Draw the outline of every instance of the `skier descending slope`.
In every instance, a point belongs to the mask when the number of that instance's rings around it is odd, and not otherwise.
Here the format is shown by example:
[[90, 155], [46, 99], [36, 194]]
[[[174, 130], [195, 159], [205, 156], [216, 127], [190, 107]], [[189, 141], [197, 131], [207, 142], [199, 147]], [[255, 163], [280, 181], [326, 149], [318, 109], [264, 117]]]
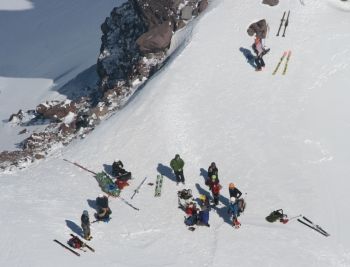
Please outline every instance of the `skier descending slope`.
[[184, 163], [183, 159], [181, 159], [179, 154], [176, 154], [174, 159], [171, 160], [170, 165], [174, 172], [176, 177], [177, 184], [179, 184], [179, 182], [183, 182], [181, 183], [185, 184], [185, 180], [183, 172], [183, 168], [185, 163]]

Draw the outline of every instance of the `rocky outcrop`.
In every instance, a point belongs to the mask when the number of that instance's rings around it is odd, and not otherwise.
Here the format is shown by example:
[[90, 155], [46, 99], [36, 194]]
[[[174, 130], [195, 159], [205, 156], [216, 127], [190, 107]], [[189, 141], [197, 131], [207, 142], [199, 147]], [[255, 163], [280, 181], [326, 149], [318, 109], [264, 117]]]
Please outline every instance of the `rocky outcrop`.
[[62, 102], [58, 101], [50, 101], [45, 103], [39, 104], [36, 108], [36, 112], [41, 116], [46, 119], [57, 120], [62, 121], [62, 119], [66, 117], [69, 113], [75, 113], [77, 109], [76, 104], [72, 101], [67, 100], [67, 101]]
[[258, 21], [254, 23], [253, 23], [248, 27], [247, 32], [249, 36], [253, 36], [254, 34], [258, 37], [262, 38], [262, 39], [266, 38], [267, 32], [267, 24], [265, 19], [261, 19], [263, 20]]
[[[74, 101], [51, 101], [39, 104], [35, 110], [20, 111], [10, 116], [9, 121], [17, 126], [27, 127], [19, 132], [27, 137], [19, 144], [21, 150], [13, 151], [4, 151], [0, 153], [0, 169], [9, 169], [22, 166], [27, 163], [42, 159], [53, 149], [67, 144], [75, 138], [84, 138], [86, 134], [93, 130], [98, 123], [116, 109], [120, 108], [135, 91], [137, 87], [143, 83], [161, 67], [168, 56], [167, 51], [170, 45], [173, 34], [181, 28], [186, 27], [189, 21], [205, 10], [208, 5], [208, 0], [129, 0], [119, 7], [113, 9], [110, 15], [101, 26], [102, 33], [100, 53], [97, 62], [97, 71], [99, 78], [98, 91]], [[38, 126], [35, 131], [32, 126]]]
[[97, 65], [98, 72], [100, 79], [100, 89], [102, 94], [108, 93], [110, 95], [115, 94], [119, 99], [127, 97], [132, 94], [135, 83], [139, 84], [143, 82], [158, 69], [160, 68], [166, 57], [166, 52], [171, 43], [173, 32], [180, 28], [185, 26], [184, 20], [190, 20], [195, 15], [201, 13], [206, 7], [209, 1], [205, 0], [129, 0], [128, 2], [119, 7], [114, 9], [111, 14], [106, 20], [101, 27], [103, 33], [100, 54]]

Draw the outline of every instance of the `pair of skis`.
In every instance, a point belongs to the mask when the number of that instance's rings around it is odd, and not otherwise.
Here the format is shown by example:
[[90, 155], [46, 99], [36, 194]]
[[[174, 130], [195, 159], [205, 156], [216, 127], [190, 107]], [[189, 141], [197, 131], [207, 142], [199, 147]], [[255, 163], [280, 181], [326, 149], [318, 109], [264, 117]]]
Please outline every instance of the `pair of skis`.
[[284, 21], [284, 30], [282, 36], [283, 37], [285, 37], [286, 28], [288, 27], [289, 23], [289, 18], [290, 12], [289, 10], [287, 16], [286, 20], [284, 19], [286, 14], [286, 10], [283, 14], [283, 17], [282, 17], [280, 25], [277, 33], [276, 36], [279, 36], [281, 28], [282, 28], [283, 24]]
[[[77, 256], [80, 256], [80, 253], [79, 253], [66, 245], [56, 239], [52, 240], [67, 250], [71, 252]], [[92, 252], [96, 252], [95, 251], [92, 247], [88, 245], [79, 238], [79, 237], [72, 234], [69, 234], [73, 237], [79, 239], [79, 240], [83, 245], [83, 247], [85, 247], [92, 251]], [[84, 252], [86, 251], [84, 250], [83, 250]]]
[[300, 223], [310, 228], [323, 235], [327, 237], [331, 235], [330, 234], [318, 225], [314, 223], [309, 219], [304, 216], [300, 217], [302, 218], [297, 219]]
[[163, 183], [163, 175], [157, 175], [155, 190], [155, 197], [159, 197], [161, 196], [161, 192]]
[[273, 75], [275, 75], [279, 69], [280, 67], [280, 66], [284, 60], [284, 58], [286, 58], [287, 57], [284, 67], [282, 74], [283, 75], [285, 75], [287, 71], [288, 65], [291, 55], [291, 51], [290, 50], [288, 51], [284, 51], [283, 54], [278, 63], [272, 74]]
[[[97, 173], [93, 171], [92, 171], [85, 167], [75, 162], [73, 162], [67, 159], [63, 159], [63, 160], [72, 164], [92, 174], [95, 176], [97, 175]], [[120, 196], [118, 196], [119, 199], [127, 205], [134, 209], [139, 211], [139, 208], [138, 208], [134, 206], [126, 200]], [[107, 172], [106, 175], [108, 175]], [[115, 197], [114, 195], [113, 197]]]

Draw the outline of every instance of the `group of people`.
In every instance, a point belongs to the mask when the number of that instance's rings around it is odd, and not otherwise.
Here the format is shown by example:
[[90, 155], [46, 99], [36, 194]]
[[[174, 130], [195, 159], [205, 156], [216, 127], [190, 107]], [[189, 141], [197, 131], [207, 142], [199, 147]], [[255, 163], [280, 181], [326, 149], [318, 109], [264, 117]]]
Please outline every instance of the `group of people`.
[[[209, 214], [210, 206], [209, 197], [203, 194], [199, 196], [199, 202], [198, 200], [199, 209], [193, 200], [192, 195], [189, 189], [185, 189], [178, 192], [179, 202], [179, 206], [184, 210], [187, 215], [185, 222], [186, 225], [204, 225], [209, 226]], [[242, 192], [238, 189], [234, 183], [229, 183], [229, 191], [230, 199], [228, 207], [228, 213], [232, 215], [232, 225], [238, 228], [240, 225], [238, 218], [245, 208], [245, 203], [243, 198], [241, 198]], [[206, 180], [205, 184], [208, 186], [212, 194], [213, 204], [215, 206], [219, 204], [220, 194], [222, 187], [220, 184], [219, 176], [219, 172], [215, 162], [212, 162], [208, 168]], [[184, 163], [179, 154], [175, 154], [175, 158], [171, 160], [170, 165], [174, 172], [177, 184], [181, 182], [184, 184], [184, 175], [183, 171]]]
[[[96, 221], [90, 222], [89, 214], [87, 210], [84, 210], [81, 216], [81, 225], [84, 239], [91, 240], [91, 232], [90, 227], [91, 223], [98, 221], [108, 221], [112, 212], [109, 206], [109, 201], [108, 196], [101, 193], [98, 196], [95, 201], [96, 205], [96, 213], [94, 214]], [[131, 172], [126, 171], [123, 164], [121, 160], [116, 159], [112, 165], [112, 174], [116, 179], [115, 183], [118, 187], [122, 189], [126, 185], [128, 180], [131, 179]]]

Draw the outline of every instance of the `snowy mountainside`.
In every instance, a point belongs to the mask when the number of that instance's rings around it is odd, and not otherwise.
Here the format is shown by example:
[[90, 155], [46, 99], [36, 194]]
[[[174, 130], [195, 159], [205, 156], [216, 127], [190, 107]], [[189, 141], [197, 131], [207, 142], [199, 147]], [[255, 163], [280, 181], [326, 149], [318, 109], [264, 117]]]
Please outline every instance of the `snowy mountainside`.
[[[72, 145], [44, 161], [12, 174], [1, 174], [0, 201], [0, 226], [3, 231], [0, 247], [2, 254], [0, 264], [6, 266], [60, 266], [65, 265], [94, 266], [98, 264], [108, 266], [231, 266], [237, 264], [244, 266], [350, 266], [349, 229], [350, 218], [346, 211], [349, 198], [347, 193], [349, 168], [347, 147], [350, 130], [347, 116], [349, 109], [346, 99], [350, 96], [346, 88], [349, 75], [350, 50], [344, 45], [350, 41], [348, 13], [330, 8], [327, 1], [305, 1], [305, 7], [297, 1], [286, 1], [273, 8], [260, 5], [260, 1], [238, 2], [222, 0], [203, 17], [192, 32], [193, 36], [188, 46], [142, 89], [122, 111], [104, 122], [84, 140], [74, 141]], [[228, 203], [227, 183], [234, 181], [247, 196], [248, 208], [240, 218], [242, 229], [234, 230], [228, 222], [224, 203], [210, 213], [210, 228], [199, 227], [192, 233], [183, 224], [184, 213], [177, 207], [176, 191], [182, 188], [166, 177], [161, 198], [153, 198], [154, 188], [145, 184], [131, 202], [141, 210], [135, 211], [117, 199], [111, 199], [112, 219], [108, 224], [93, 224], [92, 231], [93, 239], [90, 243], [96, 250], [95, 254], [87, 252], [78, 258], [53, 243], [52, 239], [67, 240], [71, 231], [79, 231], [81, 211], [87, 208], [92, 215], [93, 209], [88, 205], [100, 191], [92, 175], [62, 160], [66, 158], [78, 162], [96, 172], [109, 166], [115, 158], [120, 158], [136, 178], [121, 194], [129, 202], [133, 191], [145, 176], [153, 183], [158, 172], [169, 175], [169, 162], [176, 152], [185, 160], [186, 188], [191, 188], [195, 196], [207, 191], [202, 174], [212, 160], [217, 163], [222, 186], [222, 202]], [[245, 32], [251, 22], [265, 17], [270, 26], [270, 34], [265, 44], [272, 49], [265, 57], [267, 67], [263, 72], [255, 73], [238, 48], [250, 49], [252, 39]], [[305, 214], [332, 234], [327, 238], [295, 221], [285, 225], [265, 222], [265, 218], [272, 210], [282, 208], [289, 216]], [[286, 75], [270, 75], [285, 49], [293, 52]], [[285, 39], [274, 37], [284, 10], [291, 10], [291, 18]], [[32, 240], [29, 247], [23, 240]]]

